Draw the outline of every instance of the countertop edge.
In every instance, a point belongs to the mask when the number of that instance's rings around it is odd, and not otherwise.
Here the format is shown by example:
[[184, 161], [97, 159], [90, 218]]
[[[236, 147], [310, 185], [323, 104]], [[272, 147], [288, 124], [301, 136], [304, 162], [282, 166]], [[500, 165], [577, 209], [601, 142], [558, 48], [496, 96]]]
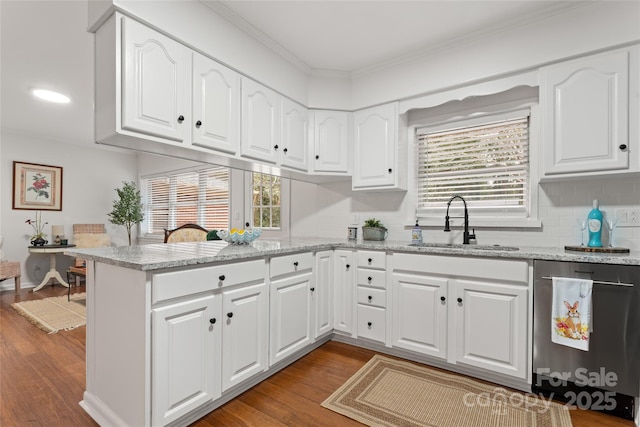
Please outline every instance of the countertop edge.
[[[640, 254], [633, 252], [625, 254], [592, 253], [570, 252], [560, 248], [530, 247], [520, 247], [516, 250], [473, 249], [473, 245], [464, 248], [456, 247], [409, 246], [406, 242], [397, 241], [371, 242], [354, 242], [337, 239], [301, 238], [300, 239], [262, 240], [258, 245], [228, 245], [219, 243], [199, 242], [171, 244], [157, 244], [127, 247], [94, 248], [90, 249], [74, 248], [63, 252], [67, 255], [135, 270], [152, 271], [184, 267], [277, 256], [309, 251], [314, 252], [325, 250], [345, 249], [350, 250], [375, 250], [389, 252], [453, 256], [495, 258], [529, 260], [544, 260], [623, 265], [640, 265]], [[229, 248], [229, 253], [220, 253]]]

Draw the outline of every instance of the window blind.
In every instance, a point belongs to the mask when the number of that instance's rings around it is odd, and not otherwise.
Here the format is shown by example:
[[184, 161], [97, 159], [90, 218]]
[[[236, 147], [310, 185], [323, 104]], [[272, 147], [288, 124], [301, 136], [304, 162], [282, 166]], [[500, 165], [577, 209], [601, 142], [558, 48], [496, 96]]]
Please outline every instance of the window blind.
[[529, 159], [529, 116], [463, 127], [453, 128], [418, 134], [418, 209], [423, 212], [446, 207], [446, 203], [453, 195], [458, 194], [464, 197], [470, 207], [489, 210], [497, 210], [526, 213], [528, 201]]
[[195, 223], [209, 230], [214, 229], [224, 229], [229, 227], [229, 169], [222, 167], [203, 170], [179, 173], [146, 179], [146, 217], [147, 233], [162, 233], [164, 228], [171, 229], [187, 223]]

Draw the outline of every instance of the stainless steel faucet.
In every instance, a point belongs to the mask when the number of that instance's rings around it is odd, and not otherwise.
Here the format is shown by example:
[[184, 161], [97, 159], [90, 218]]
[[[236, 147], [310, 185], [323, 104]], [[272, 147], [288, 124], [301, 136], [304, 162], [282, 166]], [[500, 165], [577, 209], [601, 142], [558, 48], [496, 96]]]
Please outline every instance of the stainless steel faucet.
[[475, 230], [470, 235], [469, 230], [469, 222], [467, 205], [465, 200], [462, 196], [458, 195], [453, 195], [447, 204], [447, 208], [445, 220], [445, 225], [444, 232], [450, 232], [450, 221], [449, 210], [451, 202], [458, 197], [464, 204], [464, 225], [463, 240], [463, 244], [469, 244], [471, 239], [476, 239]]

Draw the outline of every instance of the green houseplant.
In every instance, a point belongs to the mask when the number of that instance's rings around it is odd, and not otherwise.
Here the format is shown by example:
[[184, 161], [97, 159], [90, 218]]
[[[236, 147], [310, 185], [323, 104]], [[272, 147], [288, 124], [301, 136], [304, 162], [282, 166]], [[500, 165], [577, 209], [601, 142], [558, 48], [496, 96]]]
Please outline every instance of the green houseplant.
[[374, 240], [381, 241], [386, 239], [388, 232], [380, 220], [373, 218], [368, 218], [364, 223], [362, 228], [363, 232], [363, 240]]
[[133, 226], [143, 221], [144, 217], [140, 191], [136, 189], [135, 182], [123, 182], [123, 187], [115, 189], [120, 199], [113, 201], [113, 209], [111, 213], [107, 214], [111, 223], [118, 225], [124, 225], [127, 231], [128, 235], [129, 246], [131, 246], [131, 230]]

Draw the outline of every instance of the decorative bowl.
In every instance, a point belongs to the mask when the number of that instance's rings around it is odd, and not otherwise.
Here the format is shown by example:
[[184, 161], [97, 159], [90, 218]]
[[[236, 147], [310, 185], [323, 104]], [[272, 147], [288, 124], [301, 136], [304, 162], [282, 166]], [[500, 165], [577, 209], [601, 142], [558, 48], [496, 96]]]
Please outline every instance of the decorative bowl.
[[262, 230], [258, 228], [254, 228], [249, 230], [239, 230], [234, 228], [230, 230], [219, 230], [217, 234], [220, 239], [232, 244], [247, 244], [252, 242], [258, 238], [261, 234]]

